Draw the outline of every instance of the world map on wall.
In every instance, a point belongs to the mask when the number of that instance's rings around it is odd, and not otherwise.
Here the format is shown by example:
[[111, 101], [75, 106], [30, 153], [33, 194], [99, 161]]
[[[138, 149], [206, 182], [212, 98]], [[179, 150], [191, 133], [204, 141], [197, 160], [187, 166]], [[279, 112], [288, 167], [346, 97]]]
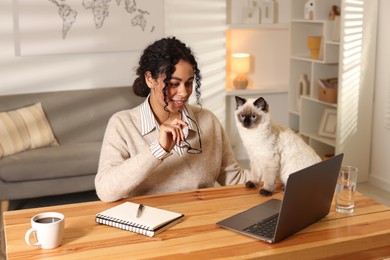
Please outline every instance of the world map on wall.
[[15, 55], [34, 55], [108, 52], [139, 51], [152, 42], [164, 36], [165, 17], [164, 16], [165, 6], [163, 0], [13, 0], [15, 4], [14, 15], [15, 27]]
[[[96, 29], [102, 28], [106, 19], [108, 19], [110, 13], [109, 11], [112, 0], [82, 0], [82, 6], [86, 9], [91, 10], [93, 19]], [[147, 17], [150, 13], [146, 10], [141, 9], [137, 7], [136, 0], [115, 0], [116, 4], [121, 7], [122, 3], [124, 11], [128, 13], [131, 17], [131, 26], [135, 27], [139, 27], [144, 32], [148, 22]], [[62, 21], [62, 38], [65, 40], [74, 23], [77, 22], [78, 11], [74, 9], [69, 5], [68, 6], [67, 0], [47, 0], [53, 3], [58, 7], [58, 14]], [[150, 31], [153, 32], [155, 26], [152, 26]]]

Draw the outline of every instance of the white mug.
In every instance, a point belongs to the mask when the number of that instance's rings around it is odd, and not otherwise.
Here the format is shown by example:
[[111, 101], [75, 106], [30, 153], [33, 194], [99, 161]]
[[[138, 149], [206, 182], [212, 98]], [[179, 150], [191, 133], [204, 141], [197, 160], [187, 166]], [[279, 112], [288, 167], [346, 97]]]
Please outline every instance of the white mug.
[[[65, 222], [64, 215], [60, 213], [54, 212], [46, 212], [35, 215], [31, 219], [31, 228], [26, 232], [25, 236], [25, 240], [28, 245], [34, 246], [38, 246], [44, 249], [50, 249], [58, 247], [61, 244], [62, 240]], [[35, 233], [36, 242], [31, 242], [31, 233]]]

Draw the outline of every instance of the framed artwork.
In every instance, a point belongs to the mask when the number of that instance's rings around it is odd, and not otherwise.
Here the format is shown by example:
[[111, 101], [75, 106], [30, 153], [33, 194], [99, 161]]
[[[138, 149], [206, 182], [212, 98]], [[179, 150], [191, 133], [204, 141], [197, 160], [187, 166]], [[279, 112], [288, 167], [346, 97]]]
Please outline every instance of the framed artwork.
[[322, 116], [319, 127], [318, 134], [325, 137], [334, 138], [336, 137], [337, 123], [337, 114], [336, 110], [332, 109], [325, 109]]
[[260, 8], [252, 7], [243, 7], [242, 10], [242, 23], [245, 24], [259, 24], [260, 22], [260, 12], [261, 12]]
[[259, 8], [261, 7], [262, 3], [263, 0], [250, 0], [249, 3], [249, 5], [250, 7]]
[[274, 23], [275, 21], [275, 13], [274, 15], [275, 10], [274, 5], [274, 1], [272, 0], [263, 0], [260, 7], [261, 9], [261, 23]]
[[146, 0], [93, 0], [14, 0], [14, 8], [15, 48], [16, 55], [29, 55], [62, 54], [101, 52], [130, 51], [142, 50], [148, 44], [164, 36], [164, 1]]

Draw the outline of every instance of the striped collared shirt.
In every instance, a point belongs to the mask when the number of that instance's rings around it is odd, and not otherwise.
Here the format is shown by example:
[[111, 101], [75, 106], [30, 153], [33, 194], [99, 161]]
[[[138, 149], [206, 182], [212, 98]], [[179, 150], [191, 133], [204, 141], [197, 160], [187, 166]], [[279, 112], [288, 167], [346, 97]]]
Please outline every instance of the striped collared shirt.
[[[141, 134], [144, 136], [151, 132], [155, 129], [159, 132], [159, 124], [155, 118], [149, 103], [150, 94], [144, 102], [140, 107], [141, 127]], [[173, 153], [164, 150], [156, 139], [150, 146], [150, 150], [155, 157], [159, 159], [164, 159]], [[195, 120], [194, 116], [191, 109], [187, 107], [187, 103], [182, 112], [182, 118], [188, 125], [188, 129], [194, 131], [198, 131], [198, 130], [193, 121], [188, 119], [189, 116], [191, 119]], [[175, 145], [174, 150], [182, 157], [187, 148], [182, 148], [176, 145]], [[188, 135], [188, 132], [184, 131], [186, 139]]]

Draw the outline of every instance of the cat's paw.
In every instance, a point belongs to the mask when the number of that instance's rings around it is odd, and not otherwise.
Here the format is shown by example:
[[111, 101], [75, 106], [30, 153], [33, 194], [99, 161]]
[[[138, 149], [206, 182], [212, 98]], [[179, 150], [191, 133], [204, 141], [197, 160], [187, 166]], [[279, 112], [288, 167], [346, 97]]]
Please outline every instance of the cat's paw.
[[251, 181], [247, 181], [245, 184], [246, 187], [249, 188], [255, 188], [258, 186], [256, 185]]
[[272, 195], [274, 193], [269, 191], [268, 190], [262, 189], [261, 190], [260, 188], [259, 194], [260, 196], [267, 197]]

